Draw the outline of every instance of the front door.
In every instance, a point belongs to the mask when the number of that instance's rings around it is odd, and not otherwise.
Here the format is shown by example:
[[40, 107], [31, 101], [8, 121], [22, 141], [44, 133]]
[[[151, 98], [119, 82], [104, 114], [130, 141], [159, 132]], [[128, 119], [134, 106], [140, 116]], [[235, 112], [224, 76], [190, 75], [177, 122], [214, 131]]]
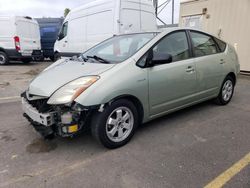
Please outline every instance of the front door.
[[149, 88], [149, 93], [150, 113], [151, 117], [153, 117], [181, 107], [193, 101], [193, 99], [197, 89], [196, 82], [196, 69], [195, 64], [193, 60], [190, 55], [190, 49], [188, 44], [186, 32], [184, 31], [180, 31], [171, 33], [166, 36], [153, 48], [153, 53], [165, 53], [172, 55], [173, 61], [168, 64], [156, 65], [152, 68], [148, 68]]
[[68, 33], [68, 22], [65, 22], [62, 26], [62, 27], [59, 33], [58, 39], [56, 43], [56, 50], [57, 50], [61, 53], [63, 54], [69, 52], [69, 48]]

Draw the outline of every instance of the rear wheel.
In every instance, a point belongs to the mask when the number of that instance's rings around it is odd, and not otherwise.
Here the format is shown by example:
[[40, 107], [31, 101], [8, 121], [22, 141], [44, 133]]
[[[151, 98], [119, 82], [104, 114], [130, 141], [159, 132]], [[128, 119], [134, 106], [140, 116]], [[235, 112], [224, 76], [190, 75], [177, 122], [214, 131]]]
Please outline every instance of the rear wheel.
[[231, 100], [233, 96], [234, 92], [235, 81], [234, 80], [231, 76], [227, 76], [223, 82], [220, 92], [217, 98], [216, 99], [216, 103], [220, 105], [224, 105], [228, 104]]
[[106, 107], [102, 113], [98, 112], [93, 116], [91, 131], [92, 129], [92, 134], [100, 143], [106, 147], [111, 149], [120, 147], [126, 144], [132, 137], [139, 123], [138, 118], [138, 113], [135, 105], [131, 102], [125, 99], [121, 99], [112, 103], [111, 105]]
[[44, 57], [42, 56], [40, 57], [35, 57], [34, 60], [36, 61], [40, 61], [40, 62], [44, 61]]
[[[57, 52], [54, 54], [53, 61], [56, 61], [60, 59], [61, 57], [59, 53]], [[52, 59], [51, 58], [51, 60], [52, 60]]]
[[54, 56], [50, 56], [49, 59], [54, 62], [55, 61], [55, 57]]
[[9, 61], [8, 57], [5, 53], [0, 51], [0, 65], [5, 65], [9, 63]]

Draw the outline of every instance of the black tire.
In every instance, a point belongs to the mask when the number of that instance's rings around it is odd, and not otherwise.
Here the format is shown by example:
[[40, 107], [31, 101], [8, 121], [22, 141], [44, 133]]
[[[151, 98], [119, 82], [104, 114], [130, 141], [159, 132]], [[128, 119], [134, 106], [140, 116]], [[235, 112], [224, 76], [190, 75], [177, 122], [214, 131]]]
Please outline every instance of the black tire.
[[49, 59], [54, 62], [55, 61], [55, 57], [54, 56], [50, 56]]
[[33, 58], [35, 60], [33, 61], [42, 62], [44, 61], [44, 57], [42, 55], [41, 57], [37, 57]]
[[[124, 145], [129, 142], [131, 138], [132, 138], [139, 123], [138, 113], [136, 108], [134, 104], [130, 101], [125, 99], [121, 99], [116, 101], [105, 107], [103, 112], [97, 112], [93, 115], [92, 119], [91, 130], [93, 137], [104, 146], [110, 149], [112, 149], [120, 147]], [[129, 132], [130, 132], [124, 140], [115, 142], [110, 139], [107, 133], [106, 128], [106, 124], [108, 119], [114, 112], [117, 108], [119, 111], [119, 108], [124, 108], [129, 109], [131, 113], [133, 116], [133, 123]], [[121, 127], [124, 131], [125, 128], [125, 133], [127, 132], [126, 128]], [[121, 123], [117, 123], [117, 127], [123, 123], [119, 122]], [[118, 135], [118, 131], [117, 129], [117, 133]]]
[[7, 65], [9, 62], [9, 58], [8, 57], [4, 52], [0, 51], [0, 65]]
[[22, 59], [22, 62], [26, 64], [30, 63], [32, 60], [32, 58], [24, 58], [26, 59]]
[[53, 61], [55, 62], [56, 61], [60, 59], [61, 57], [59, 53], [57, 51], [54, 55]]
[[[217, 103], [215, 104], [222, 105], [226, 105], [230, 102], [232, 98], [234, 93], [235, 81], [231, 76], [227, 76], [224, 80], [221, 87], [220, 92], [215, 101]], [[226, 100], [223, 94], [223, 90], [225, 86], [226, 83], [232, 84], [232, 91], [230, 96], [226, 97]]]

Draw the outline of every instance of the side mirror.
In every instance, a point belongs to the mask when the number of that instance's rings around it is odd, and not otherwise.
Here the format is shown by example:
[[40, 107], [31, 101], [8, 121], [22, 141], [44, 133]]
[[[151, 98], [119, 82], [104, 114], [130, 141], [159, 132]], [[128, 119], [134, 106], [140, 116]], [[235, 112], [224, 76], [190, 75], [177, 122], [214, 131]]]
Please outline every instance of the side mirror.
[[173, 62], [172, 61], [172, 55], [165, 53], [155, 53], [153, 54], [152, 63], [154, 65], [161, 64], [165, 64]]
[[58, 40], [61, 40], [63, 37], [63, 33], [59, 33], [58, 36]]

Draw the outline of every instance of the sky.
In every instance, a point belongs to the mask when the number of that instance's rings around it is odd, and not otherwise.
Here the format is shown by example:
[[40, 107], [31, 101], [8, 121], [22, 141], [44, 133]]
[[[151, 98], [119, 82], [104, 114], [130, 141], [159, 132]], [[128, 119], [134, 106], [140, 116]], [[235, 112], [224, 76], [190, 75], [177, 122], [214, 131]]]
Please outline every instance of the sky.
[[[41, 17], [59, 17], [63, 16], [63, 13], [65, 8], [69, 8], [71, 9], [80, 5], [81, 5], [94, 0], [0, 0], [0, 15], [8, 15], [27, 16], [36, 17], [34, 18]], [[162, 20], [168, 24], [172, 23], [171, 22], [171, 2], [159, 15], [159, 16]], [[175, 23], [177, 23], [179, 18], [179, 4], [180, 0], [175, 0]], [[166, 0], [159, 0], [159, 4], [160, 4]]]

